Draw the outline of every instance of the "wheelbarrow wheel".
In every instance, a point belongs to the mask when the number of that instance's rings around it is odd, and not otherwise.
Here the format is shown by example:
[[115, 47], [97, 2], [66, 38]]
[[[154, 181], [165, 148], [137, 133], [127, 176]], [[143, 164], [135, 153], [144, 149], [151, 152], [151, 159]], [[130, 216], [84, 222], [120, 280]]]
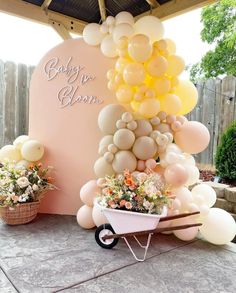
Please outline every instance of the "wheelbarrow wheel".
[[103, 224], [98, 227], [95, 232], [95, 239], [98, 245], [102, 247], [103, 248], [107, 249], [111, 249], [115, 246], [116, 246], [119, 240], [118, 238], [113, 239], [109, 239], [103, 240], [102, 237], [106, 235], [110, 235], [115, 234], [115, 233], [111, 225], [109, 224]]

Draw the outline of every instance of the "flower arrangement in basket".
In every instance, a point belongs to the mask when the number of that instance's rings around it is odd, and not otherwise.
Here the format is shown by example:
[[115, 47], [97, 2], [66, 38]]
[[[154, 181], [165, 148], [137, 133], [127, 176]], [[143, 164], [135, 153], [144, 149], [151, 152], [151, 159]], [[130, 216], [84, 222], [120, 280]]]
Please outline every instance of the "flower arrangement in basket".
[[148, 174], [144, 173], [130, 174], [130, 172], [126, 170], [123, 175], [118, 175], [117, 177], [107, 176], [105, 179], [101, 193], [97, 198], [98, 204], [103, 207], [114, 209], [119, 209], [134, 212], [146, 213], [151, 214], [161, 214], [163, 207], [170, 203], [171, 194], [163, 180], [161, 176], [156, 173], [152, 173]]
[[10, 225], [15, 225], [27, 223], [31, 221], [36, 217], [41, 199], [46, 191], [55, 189], [56, 187], [52, 183], [52, 178], [48, 174], [51, 168], [43, 168], [41, 163], [33, 165], [31, 165], [27, 168], [22, 166], [16, 168], [15, 164], [8, 162], [0, 165], [0, 216], [2, 220], [6, 223]]

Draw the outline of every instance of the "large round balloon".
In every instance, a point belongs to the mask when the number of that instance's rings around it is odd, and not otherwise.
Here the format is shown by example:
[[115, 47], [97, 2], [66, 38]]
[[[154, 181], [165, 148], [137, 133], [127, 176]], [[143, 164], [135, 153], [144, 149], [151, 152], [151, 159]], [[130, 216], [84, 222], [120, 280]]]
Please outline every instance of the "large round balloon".
[[94, 167], [94, 172], [97, 178], [102, 178], [107, 176], [110, 175], [110, 176], [114, 174], [115, 173], [113, 169], [111, 164], [107, 162], [105, 158], [103, 157], [101, 157], [95, 162]]
[[80, 191], [80, 197], [83, 203], [87, 205], [92, 207], [93, 205], [94, 200], [96, 196], [101, 190], [97, 185], [97, 180], [90, 180], [84, 185], [82, 187]]
[[149, 38], [147, 36], [140, 34], [136, 35], [135, 35], [129, 40], [128, 49], [129, 56], [135, 61], [139, 62], [143, 62], [145, 61], [151, 56], [152, 52], [152, 46], [151, 46]]
[[[194, 239], [197, 235], [199, 230], [198, 227], [191, 227], [191, 228], [179, 230], [176, 230], [173, 232], [176, 237], [184, 241], [190, 241]], [[186, 217], [188, 218], [184, 218], [173, 221], [172, 226], [184, 225], [195, 224], [196, 222], [196, 220], [191, 217]]]
[[116, 44], [115, 43], [113, 40], [112, 36], [108, 35], [102, 40], [101, 45], [101, 51], [106, 57], [113, 58], [117, 56]]
[[114, 170], [117, 174], [123, 173], [124, 170], [127, 169], [131, 172], [132, 172], [136, 169], [137, 163], [137, 161], [134, 155], [131, 151], [123, 150], [122, 151], [118, 151], [115, 155], [115, 157], [113, 161], [112, 166]]
[[21, 149], [24, 143], [30, 139], [28, 135], [22, 135], [18, 137], [14, 140], [13, 145], [17, 147], [19, 149]]
[[25, 160], [34, 162], [39, 160], [43, 157], [44, 153], [44, 149], [43, 145], [36, 140], [27, 140], [23, 145], [21, 151], [22, 156]]
[[105, 216], [102, 212], [101, 208], [99, 208], [99, 206], [95, 204], [93, 208], [92, 214], [93, 220], [95, 224], [97, 227], [101, 225], [109, 222]]
[[179, 83], [175, 89], [174, 88], [173, 94], [177, 95], [180, 99], [182, 104], [181, 108], [178, 114], [183, 115], [187, 114], [193, 110], [197, 103], [198, 99], [198, 93], [196, 88], [193, 83], [187, 80], [180, 80]]
[[116, 131], [114, 135], [114, 143], [119, 149], [126, 150], [130, 149], [133, 145], [135, 140], [135, 136], [133, 132], [131, 130], [127, 129], [120, 129]]
[[202, 123], [195, 121], [190, 121], [183, 124], [180, 131], [177, 131], [174, 136], [175, 143], [185, 152], [191, 154], [196, 154], [201, 152], [208, 146], [210, 139], [210, 135], [208, 130]]
[[206, 184], [197, 184], [192, 190], [192, 192], [193, 196], [197, 196], [199, 195], [203, 197], [204, 199], [204, 204], [208, 206], [208, 207], [212, 207], [215, 204], [216, 200], [216, 193], [214, 189], [208, 185]]
[[83, 38], [86, 43], [90, 45], [95, 46], [99, 45], [102, 41], [105, 35], [101, 32], [100, 27], [101, 26], [95, 23], [91, 23], [87, 25], [86, 25], [83, 31]]
[[234, 220], [232, 216], [227, 212], [221, 209], [217, 208], [211, 208], [208, 214], [205, 218], [203, 224], [200, 228], [200, 231], [204, 238], [208, 241], [214, 244], [219, 245], [223, 245], [228, 243], [232, 241], [235, 236], [236, 232], [236, 225]]
[[13, 161], [17, 162], [21, 160], [22, 158], [20, 150], [15, 146], [13, 145], [7, 145], [3, 147], [2, 147], [0, 151], [0, 162], [3, 162], [4, 160]]
[[152, 158], [153, 158], [157, 151], [157, 146], [155, 142], [151, 137], [143, 136], [138, 138], [137, 138], [134, 144], [133, 148], [133, 152], [138, 159], [142, 160], [146, 160]]
[[145, 16], [141, 18], [134, 24], [135, 32], [135, 33], [139, 34], [143, 34], [149, 37], [152, 43], [161, 39], [164, 33], [164, 29], [162, 23], [157, 17], [149, 15], [150, 16]]
[[112, 104], [105, 106], [100, 112], [98, 118], [98, 125], [101, 131], [105, 134], [114, 134], [116, 130], [117, 130], [116, 125], [117, 120], [119, 120], [124, 112], [125, 112], [125, 108], [120, 105], [116, 104]]
[[85, 229], [90, 229], [94, 227], [95, 225], [94, 221], [93, 220], [92, 214], [93, 208], [86, 205], [84, 205], [78, 210], [77, 215], [77, 221], [80, 226]]
[[180, 164], [174, 164], [167, 167], [164, 173], [164, 177], [165, 177], [167, 183], [171, 185], [173, 187], [178, 187], [185, 184], [187, 182], [188, 178], [188, 174], [185, 168]]

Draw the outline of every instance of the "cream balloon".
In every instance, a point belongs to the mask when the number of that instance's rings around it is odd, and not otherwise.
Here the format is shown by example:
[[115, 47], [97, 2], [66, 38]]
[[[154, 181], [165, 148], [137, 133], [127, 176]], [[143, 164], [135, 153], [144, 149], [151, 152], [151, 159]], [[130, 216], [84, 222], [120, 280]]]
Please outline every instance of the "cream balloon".
[[[193, 240], [197, 236], [199, 228], [197, 227], [191, 227], [191, 228], [180, 230], [176, 230], [173, 232], [176, 237], [184, 241], [189, 241]], [[173, 221], [172, 226], [184, 225], [195, 224], [196, 222], [196, 220], [190, 217], [186, 218], [184, 218]]]
[[118, 70], [118, 72], [123, 74], [123, 73], [125, 66], [129, 64], [131, 62], [126, 58], [121, 57], [119, 58], [118, 58], [115, 64], [115, 68], [117, 72]]
[[105, 134], [114, 134], [116, 130], [117, 130], [116, 125], [117, 120], [119, 120], [124, 112], [126, 112], [125, 108], [120, 105], [116, 104], [112, 104], [105, 106], [100, 112], [98, 116], [98, 125], [101, 131]]
[[83, 31], [83, 38], [86, 43], [90, 45], [95, 46], [99, 45], [102, 41], [105, 35], [101, 32], [100, 27], [101, 26], [95, 23], [91, 23], [87, 25], [86, 25]]
[[23, 144], [30, 139], [28, 135], [22, 135], [18, 137], [14, 140], [13, 145], [19, 149], [21, 149]]
[[160, 109], [160, 104], [158, 100], [153, 98], [149, 99], [145, 99], [142, 103], [141, 101], [139, 108], [138, 109], [138, 113], [143, 117], [148, 118], [152, 118], [157, 115]]
[[123, 173], [123, 171], [127, 169], [131, 172], [135, 171], [137, 165], [137, 161], [134, 155], [131, 151], [123, 150], [122, 151], [118, 151], [115, 155], [115, 157], [113, 161], [112, 166], [114, 170], [117, 174]]
[[130, 13], [126, 11], [122, 11], [115, 16], [116, 25], [123, 23], [127, 23], [131, 25], [135, 24], [134, 23], [134, 19], [131, 13]]
[[77, 215], [77, 221], [80, 226], [85, 229], [92, 229], [95, 225], [94, 221], [93, 220], [92, 214], [93, 208], [86, 205], [84, 205], [78, 210]]
[[168, 64], [168, 68], [167, 66], [166, 74], [170, 76], [177, 76], [181, 74], [185, 67], [185, 64], [183, 58], [179, 56], [175, 55], [171, 55], [167, 58]]
[[193, 83], [187, 80], [180, 80], [179, 83], [175, 89], [174, 88], [173, 94], [177, 95], [180, 99], [182, 103], [182, 106], [178, 114], [184, 115], [187, 114], [193, 110], [197, 103], [198, 99], [198, 93], [196, 88]]
[[162, 98], [160, 102], [160, 106], [161, 110], [166, 112], [168, 114], [176, 114], [180, 111], [181, 107], [182, 106], [181, 101], [178, 96], [177, 96], [173, 94], [167, 94]]
[[185, 187], [183, 187], [173, 190], [173, 193], [176, 197], [181, 203], [181, 211], [187, 211], [190, 204], [193, 203], [193, 197], [191, 191], [187, 190], [189, 189]]
[[17, 162], [21, 160], [22, 158], [20, 150], [15, 146], [13, 145], [6, 145], [2, 147], [0, 151], [0, 162], [8, 161], [12, 161]]
[[138, 19], [134, 25], [135, 33], [139, 34], [143, 34], [149, 37], [152, 43], [161, 39], [164, 33], [164, 29], [161, 21], [156, 17], [149, 15], [150, 16], [145, 16]]
[[198, 182], [199, 180], [200, 175], [199, 171], [197, 167], [193, 165], [189, 165], [185, 164], [182, 166], [184, 166], [188, 174], [188, 179], [186, 183], [185, 182], [186, 186], [189, 186], [194, 184]]
[[106, 57], [113, 58], [117, 56], [118, 55], [117, 52], [117, 48], [115, 42], [114, 43], [112, 36], [110, 35], [108, 35], [104, 37], [101, 43], [101, 51]]
[[147, 36], [140, 34], [136, 35], [135, 35], [129, 40], [128, 47], [128, 53], [131, 58], [135, 61], [139, 62], [143, 62], [145, 61], [151, 56], [152, 52], [152, 46], [151, 46], [149, 38]]
[[106, 223], [110, 223], [109, 222], [103, 213], [101, 209], [100, 207], [99, 209], [99, 206], [95, 204], [93, 208], [92, 215], [93, 220], [95, 224], [97, 227]]
[[167, 183], [168, 184], [169, 184], [173, 187], [179, 187], [183, 185], [187, 182], [188, 176], [188, 174], [184, 167], [180, 164], [174, 164], [169, 166], [168, 166], [165, 171], [164, 176]]
[[162, 77], [166, 71], [168, 67], [168, 65], [167, 61], [164, 57], [160, 56], [157, 56], [153, 58], [147, 63], [147, 70], [150, 75], [156, 77]]
[[185, 152], [191, 154], [196, 154], [201, 152], [208, 146], [210, 139], [210, 135], [208, 130], [202, 123], [195, 121], [188, 121], [182, 125], [181, 130], [177, 132], [175, 132], [174, 139], [176, 144]]
[[236, 226], [235, 221], [231, 215], [227, 212], [221, 209], [217, 208], [211, 208], [208, 214], [204, 219], [203, 224], [200, 228], [200, 231], [203, 237], [209, 242], [218, 245], [222, 245], [227, 244], [231, 242], [235, 236], [236, 232]]
[[133, 145], [135, 140], [135, 136], [133, 132], [131, 130], [127, 129], [120, 129], [115, 132], [113, 140], [115, 145], [120, 149], [122, 150], [126, 150], [130, 149]]
[[113, 40], [117, 45], [120, 39], [120, 38], [125, 37], [129, 38], [133, 35], [134, 31], [134, 27], [127, 23], [121, 23], [115, 26], [113, 31], [112, 34]]
[[145, 79], [146, 75], [145, 70], [143, 65], [139, 63], [128, 63], [124, 68], [123, 74], [123, 78], [124, 80], [127, 84], [132, 86], [141, 84]]
[[144, 119], [141, 119], [136, 121], [137, 125], [137, 127], [134, 132], [136, 137], [145, 136], [149, 136], [152, 131], [152, 126], [148, 120]]
[[107, 135], [105, 136], [101, 139], [101, 140], [99, 144], [99, 149], [98, 151], [99, 155], [103, 156], [108, 149], [108, 146], [113, 143], [113, 136], [111, 135]]
[[204, 198], [204, 204], [208, 206], [208, 207], [212, 207], [215, 204], [216, 200], [216, 193], [214, 189], [208, 185], [206, 184], [200, 184], [193, 187], [192, 192], [192, 193], [194, 197], [200, 195]]
[[157, 146], [155, 142], [152, 138], [145, 136], [141, 136], [143, 137], [138, 137], [135, 142], [133, 148], [133, 152], [138, 159], [143, 160], [147, 160], [153, 158], [157, 151]]
[[94, 167], [94, 172], [97, 178], [102, 178], [108, 176], [110, 176], [114, 175], [115, 172], [114, 171], [111, 164], [106, 161], [104, 157], [101, 157], [95, 162]]
[[93, 207], [95, 196], [101, 192], [101, 187], [100, 189], [97, 185], [97, 180], [90, 180], [85, 185], [84, 184], [80, 190], [80, 197], [83, 203], [87, 205], [88, 206]]
[[43, 157], [44, 153], [44, 148], [42, 144], [36, 140], [29, 140], [23, 144], [21, 151], [22, 156], [25, 160], [33, 162], [39, 161]]

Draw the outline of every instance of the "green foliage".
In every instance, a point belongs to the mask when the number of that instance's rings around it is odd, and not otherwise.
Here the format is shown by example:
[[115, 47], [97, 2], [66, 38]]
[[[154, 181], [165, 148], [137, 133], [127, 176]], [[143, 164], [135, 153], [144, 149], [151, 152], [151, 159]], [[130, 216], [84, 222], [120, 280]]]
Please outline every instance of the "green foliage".
[[218, 146], [215, 159], [216, 167], [218, 175], [223, 178], [227, 178], [235, 180], [236, 178], [236, 121], [234, 121], [225, 132], [222, 136], [220, 143]]
[[236, 76], [236, 0], [222, 0], [203, 8], [201, 15], [201, 21], [203, 25], [203, 28], [201, 32], [201, 38], [203, 41], [214, 45], [214, 49], [210, 50], [204, 55], [199, 63], [192, 65], [190, 72], [191, 80], [195, 82], [200, 79], [206, 79], [212, 77], [216, 77], [223, 74]]

